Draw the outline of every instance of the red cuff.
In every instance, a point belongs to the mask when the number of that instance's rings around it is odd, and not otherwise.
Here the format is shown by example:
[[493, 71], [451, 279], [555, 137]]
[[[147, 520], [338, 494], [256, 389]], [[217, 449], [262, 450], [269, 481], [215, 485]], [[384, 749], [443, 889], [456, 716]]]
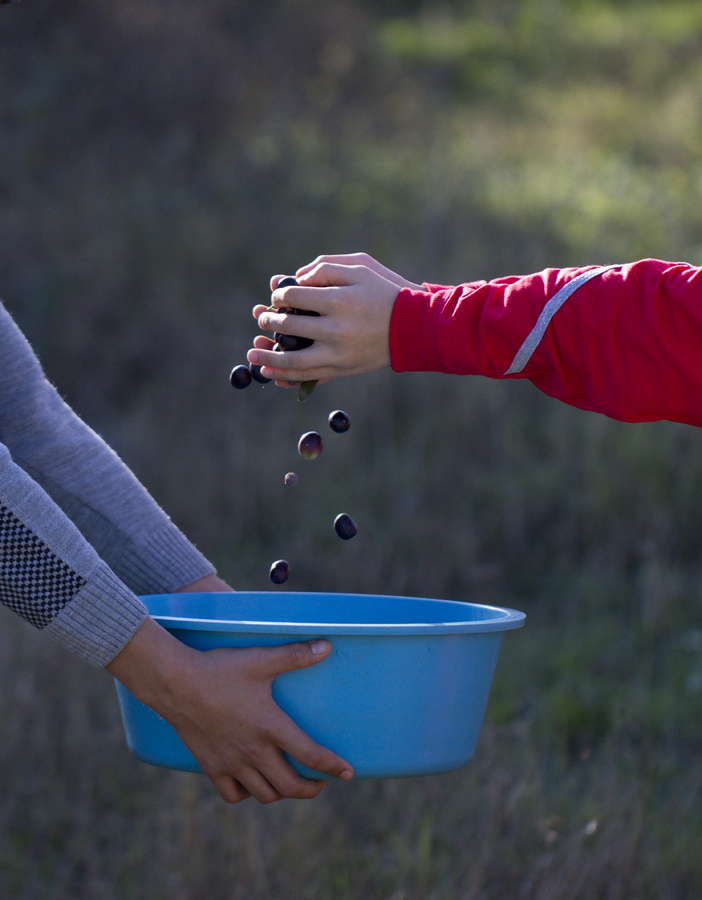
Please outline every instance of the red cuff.
[[458, 287], [423, 284], [425, 290], [401, 289], [395, 301], [391, 318], [389, 340], [392, 369], [397, 372], [416, 371], [462, 372], [461, 367], [456, 368], [453, 362], [448, 363], [442, 356], [441, 349], [445, 342], [440, 339], [440, 330], [446, 326], [442, 321], [442, 314], [454, 309], [457, 295], [471, 295], [472, 291], [487, 284], [478, 280]]
[[432, 371], [435, 367], [434, 342], [427, 338], [432, 329], [432, 309], [436, 299], [435, 295], [424, 291], [402, 288], [399, 293], [394, 304], [390, 322], [389, 343], [392, 370], [397, 372], [410, 371]]

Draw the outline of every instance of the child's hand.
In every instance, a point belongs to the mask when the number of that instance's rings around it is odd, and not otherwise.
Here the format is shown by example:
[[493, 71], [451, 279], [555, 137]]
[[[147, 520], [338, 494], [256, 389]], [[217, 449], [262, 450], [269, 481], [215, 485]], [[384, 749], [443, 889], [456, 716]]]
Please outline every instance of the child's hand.
[[[322, 256], [297, 271], [298, 285], [275, 290], [281, 275], [271, 279], [272, 307], [257, 305], [252, 312], [262, 330], [311, 338], [315, 344], [302, 350], [274, 353], [272, 339], [262, 336], [256, 337], [247, 358], [251, 364], [263, 366], [262, 374], [284, 387], [296, 382], [317, 380], [326, 381], [341, 375], [354, 375], [382, 368], [390, 364], [389, 327], [393, 305], [400, 288], [423, 289], [386, 268], [366, 254]], [[288, 315], [277, 311], [281, 306], [317, 312], [317, 317]]]
[[252, 795], [264, 804], [285, 798], [310, 799], [317, 796], [327, 782], [302, 778], [284, 757], [284, 752], [309, 768], [343, 779], [352, 778], [352, 767], [337, 755], [314, 742], [280, 708], [272, 698], [271, 683], [279, 673], [320, 663], [331, 651], [327, 641], [293, 643], [274, 647], [228, 648], [200, 651], [186, 646], [159, 626], [153, 619], [147, 619], [130, 642], [107, 667], [135, 696], [158, 713], [172, 725], [226, 802], [236, 803]]

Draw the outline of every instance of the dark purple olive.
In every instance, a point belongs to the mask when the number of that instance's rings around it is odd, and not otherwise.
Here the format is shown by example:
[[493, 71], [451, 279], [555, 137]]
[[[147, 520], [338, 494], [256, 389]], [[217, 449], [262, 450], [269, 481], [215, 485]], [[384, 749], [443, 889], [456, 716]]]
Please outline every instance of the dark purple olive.
[[252, 378], [252, 373], [248, 366], [242, 364], [234, 367], [230, 374], [230, 382], [233, 387], [239, 390], [247, 388], [251, 384]]
[[303, 349], [312, 345], [314, 340], [300, 336], [284, 334], [275, 332], [274, 339], [279, 349], [285, 351], [295, 351]]
[[334, 528], [338, 537], [344, 540], [348, 540], [354, 537], [357, 533], [357, 526], [351, 517], [345, 513], [341, 513], [334, 519]]
[[283, 584], [288, 578], [290, 574], [290, 565], [286, 560], [282, 559], [276, 561], [271, 565], [269, 575], [271, 581], [275, 584]]
[[285, 485], [293, 486], [297, 484], [299, 479], [296, 473], [292, 472], [288, 472], [285, 476], [284, 481]]
[[261, 384], [265, 384], [269, 383], [272, 379], [265, 377], [261, 374], [261, 366], [255, 365], [251, 365], [250, 370], [252, 378], [257, 382]]
[[329, 426], [334, 432], [339, 433], [346, 432], [349, 428], [351, 423], [348, 414], [341, 410], [336, 410], [329, 414], [328, 421]]
[[322, 438], [317, 432], [311, 431], [302, 435], [298, 443], [298, 452], [304, 459], [313, 460], [319, 457], [323, 449], [323, 442]]
[[[292, 335], [283, 335], [276, 333], [274, 338], [284, 350], [297, 350], [309, 346], [314, 342], [311, 339], [299, 337]], [[280, 307], [274, 310], [282, 314], [310, 316], [319, 316], [317, 312], [310, 310], [303, 310], [287, 307]], [[298, 286], [297, 280], [291, 276], [286, 276], [277, 283], [276, 289], [291, 286]], [[289, 346], [285, 346], [281, 338], [290, 339], [295, 339], [301, 343]]]

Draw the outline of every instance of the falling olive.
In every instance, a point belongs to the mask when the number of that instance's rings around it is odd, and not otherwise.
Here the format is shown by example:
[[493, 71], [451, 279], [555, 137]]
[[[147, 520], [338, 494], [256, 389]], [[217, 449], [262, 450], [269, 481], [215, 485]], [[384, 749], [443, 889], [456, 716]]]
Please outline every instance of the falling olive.
[[306, 459], [311, 460], [317, 459], [323, 450], [323, 441], [320, 435], [315, 430], [302, 435], [298, 443], [298, 451], [301, 456]]
[[357, 533], [357, 527], [353, 519], [347, 513], [341, 513], [334, 519], [334, 529], [339, 538], [343, 540], [348, 540], [354, 537]]
[[346, 432], [349, 428], [351, 423], [349, 415], [341, 410], [336, 410], [329, 414], [328, 421], [329, 426], [335, 433], [340, 433]]
[[269, 574], [271, 582], [275, 584], [281, 584], [288, 580], [290, 573], [290, 566], [287, 560], [282, 559], [276, 561], [271, 565]]

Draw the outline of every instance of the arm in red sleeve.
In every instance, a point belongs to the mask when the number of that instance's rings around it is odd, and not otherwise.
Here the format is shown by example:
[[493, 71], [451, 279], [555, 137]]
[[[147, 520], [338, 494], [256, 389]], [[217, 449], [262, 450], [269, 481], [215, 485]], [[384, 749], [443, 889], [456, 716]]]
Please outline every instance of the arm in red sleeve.
[[683, 263], [644, 260], [621, 266], [578, 269], [550, 269], [535, 274], [445, 288], [425, 284], [426, 292], [402, 290], [394, 305], [390, 329], [391, 362], [395, 371], [437, 371], [456, 374], [476, 374], [497, 378], [526, 377], [545, 393], [579, 408], [600, 412], [619, 420], [635, 422], [665, 419], [702, 426], [702, 270]]

